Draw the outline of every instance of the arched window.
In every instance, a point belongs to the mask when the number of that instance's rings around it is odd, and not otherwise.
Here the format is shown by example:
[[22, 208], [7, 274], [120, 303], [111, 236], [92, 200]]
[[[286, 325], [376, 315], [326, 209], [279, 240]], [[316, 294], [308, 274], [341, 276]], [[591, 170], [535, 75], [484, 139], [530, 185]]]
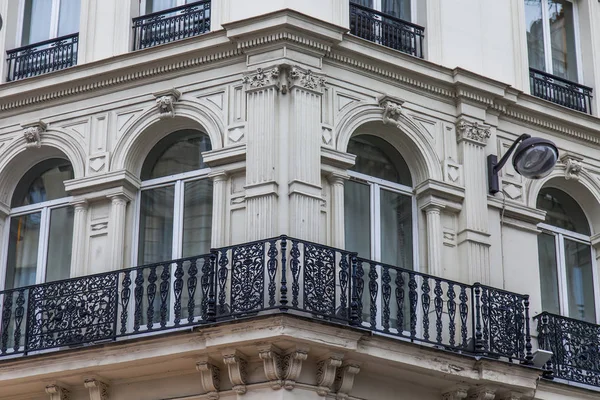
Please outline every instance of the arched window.
[[14, 191], [11, 203], [8, 246], [4, 287], [8, 289], [68, 278], [70, 274], [74, 210], [69, 204], [70, 199], [65, 191], [64, 181], [74, 177], [73, 169], [70, 163], [63, 159], [54, 158], [40, 162], [28, 171], [22, 178]]
[[555, 188], [543, 188], [540, 192], [537, 199], [537, 208], [547, 212], [545, 223], [538, 225], [542, 232], [538, 237], [538, 245], [542, 302], [544, 310], [552, 313], [561, 314], [591, 322], [596, 322], [592, 249], [590, 241], [590, 226], [583, 210], [575, 200], [563, 191]]
[[400, 267], [409, 269], [413, 269], [413, 255], [414, 207], [412, 193], [412, 179], [406, 163], [402, 157], [390, 144], [375, 136], [363, 135], [350, 139], [347, 152], [356, 155], [355, 165], [349, 172], [351, 180], [345, 183], [345, 241], [347, 250], [358, 252], [360, 256]]
[[147, 156], [141, 171], [142, 186], [140, 200], [137, 264], [144, 264], [203, 254], [207, 253], [210, 248], [212, 213], [212, 182], [208, 178], [209, 170], [202, 158], [202, 152], [211, 150], [210, 138], [202, 132], [191, 130], [183, 130], [171, 134], [157, 143]]

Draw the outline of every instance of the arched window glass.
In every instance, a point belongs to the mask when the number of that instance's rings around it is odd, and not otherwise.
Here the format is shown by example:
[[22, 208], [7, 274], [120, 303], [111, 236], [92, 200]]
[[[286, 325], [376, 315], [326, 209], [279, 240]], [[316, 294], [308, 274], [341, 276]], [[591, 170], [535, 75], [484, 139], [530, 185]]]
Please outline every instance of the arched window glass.
[[69, 278], [70, 272], [74, 210], [69, 204], [70, 199], [65, 191], [64, 181], [74, 177], [72, 166], [67, 160], [55, 158], [38, 163], [25, 174], [17, 185], [12, 197], [9, 227], [9, 236], [5, 280], [5, 289]]
[[537, 199], [537, 208], [547, 212], [545, 223], [539, 225], [542, 232], [538, 237], [538, 245], [542, 302], [545, 311], [561, 314], [591, 322], [596, 322], [594, 294], [594, 276], [590, 235], [590, 227], [584, 212], [576, 200], [561, 190], [554, 188], [543, 188], [540, 192]]
[[138, 264], [144, 264], [203, 254], [207, 253], [210, 248], [212, 213], [212, 184], [207, 175], [209, 171], [202, 158], [202, 152], [211, 150], [210, 140], [206, 134], [192, 130], [183, 130], [171, 134], [159, 142], [149, 153], [142, 167], [141, 176], [143, 181], [140, 199], [140, 211], [137, 260]]

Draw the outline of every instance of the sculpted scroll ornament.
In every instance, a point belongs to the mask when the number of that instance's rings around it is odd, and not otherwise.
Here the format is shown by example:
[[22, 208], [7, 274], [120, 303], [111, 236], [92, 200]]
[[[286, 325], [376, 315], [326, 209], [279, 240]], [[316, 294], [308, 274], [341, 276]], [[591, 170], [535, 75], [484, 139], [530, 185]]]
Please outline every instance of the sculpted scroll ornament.
[[45, 392], [50, 396], [50, 400], [70, 400], [70, 395], [69, 391], [61, 386], [55, 385], [49, 385], [45, 387]]
[[337, 368], [342, 365], [342, 360], [343, 356], [339, 354], [334, 354], [327, 358], [322, 360], [317, 363], [317, 393], [321, 396], [326, 396], [333, 388], [333, 384], [335, 380]]
[[459, 140], [468, 140], [480, 143], [481, 144], [486, 144], [491, 135], [490, 128], [477, 122], [472, 122], [462, 119], [457, 123], [457, 134]]
[[285, 355], [282, 360], [283, 382], [284, 388], [288, 390], [292, 390], [300, 374], [302, 366], [303, 361], [307, 359], [308, 353], [308, 348], [299, 347], [293, 351]]
[[283, 377], [282, 362], [281, 351], [276, 347], [272, 345], [268, 345], [259, 347], [259, 358], [263, 360], [264, 371], [266, 378], [270, 381], [272, 389], [276, 390], [281, 388], [283, 385]]
[[356, 375], [360, 372], [360, 363], [356, 362], [351, 362], [349, 361], [344, 363], [341, 368], [338, 368], [335, 382], [334, 383], [334, 387], [336, 391], [336, 400], [343, 400], [348, 399], [354, 383], [354, 379]]
[[95, 379], [89, 379], [84, 381], [84, 386], [89, 389], [90, 400], [109, 400], [108, 384]]
[[236, 393], [241, 394], [246, 394], [247, 372], [247, 362], [243, 355], [237, 351], [227, 352], [223, 354], [223, 359], [224, 363], [228, 366], [228, 371], [230, 380], [232, 384], [232, 388]]
[[215, 400], [219, 399], [220, 381], [220, 369], [211, 363], [208, 358], [204, 358], [199, 361], [196, 365], [196, 369], [201, 373], [201, 379], [204, 389], [207, 393], [207, 397], [211, 400]]

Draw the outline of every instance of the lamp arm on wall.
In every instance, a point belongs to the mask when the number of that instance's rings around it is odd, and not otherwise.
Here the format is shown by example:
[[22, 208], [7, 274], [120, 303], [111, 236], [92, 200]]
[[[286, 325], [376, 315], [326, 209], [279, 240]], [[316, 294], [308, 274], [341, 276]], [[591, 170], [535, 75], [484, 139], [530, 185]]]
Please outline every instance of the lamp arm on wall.
[[499, 179], [498, 174], [499, 172], [507, 162], [517, 146], [522, 141], [531, 137], [529, 134], [521, 134], [513, 143], [504, 155], [498, 162], [497, 155], [489, 155], [487, 159], [488, 175], [488, 185], [489, 193], [493, 195], [494, 194], [500, 191], [499, 184]]

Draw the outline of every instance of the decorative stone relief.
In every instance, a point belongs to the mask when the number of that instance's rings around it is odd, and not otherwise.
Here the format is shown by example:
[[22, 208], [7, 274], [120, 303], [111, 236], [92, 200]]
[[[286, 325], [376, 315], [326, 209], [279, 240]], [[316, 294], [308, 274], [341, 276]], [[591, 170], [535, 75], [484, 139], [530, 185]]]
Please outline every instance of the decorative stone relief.
[[468, 392], [466, 388], [456, 388], [451, 390], [450, 390], [442, 394], [442, 400], [458, 400], [467, 398], [468, 394]]
[[159, 92], [153, 94], [156, 98], [156, 105], [160, 113], [159, 118], [173, 118], [175, 115], [175, 104], [181, 96], [180, 92], [174, 89], [170, 89], [170, 90]]
[[214, 365], [208, 357], [204, 357], [198, 361], [196, 365], [196, 369], [200, 372], [201, 376], [201, 381], [204, 389], [207, 393], [207, 398], [211, 400], [215, 400], [219, 399], [220, 381], [220, 369]]
[[354, 383], [354, 379], [356, 375], [360, 372], [360, 368], [361, 364], [359, 362], [347, 361], [341, 367], [337, 369], [336, 380], [335, 378], [334, 386], [336, 393], [336, 400], [343, 400], [348, 399]]
[[283, 384], [285, 389], [289, 390], [293, 389], [300, 374], [302, 366], [303, 361], [307, 359], [308, 353], [308, 348], [302, 347], [297, 347], [294, 351], [290, 352], [284, 356], [283, 355], [282, 362]]
[[275, 85], [279, 88], [279, 82], [280, 70], [279, 66], [277, 66], [264, 71], [262, 68], [257, 68], [256, 72], [243, 76], [242, 81], [246, 86], [247, 89], [260, 88], [271, 85]]
[[326, 79], [320, 76], [316, 75], [309, 69], [305, 70], [297, 66], [293, 66], [290, 73], [290, 78], [291, 84], [296, 84], [310, 90], [318, 90], [325, 86]]
[[24, 129], [23, 133], [26, 143], [26, 148], [41, 148], [41, 137], [42, 133], [46, 131], [47, 126], [44, 122], [40, 121], [35, 123], [30, 124], [22, 125], [23, 130]]
[[496, 395], [496, 393], [495, 395], [496, 390], [491, 388], [485, 387], [479, 387], [469, 391], [468, 399], [471, 400], [494, 400]]
[[444, 228], [443, 231], [443, 244], [448, 247], [456, 247], [457, 243], [456, 242], [456, 233], [455, 231], [450, 229]]
[[444, 173], [445, 181], [453, 184], [460, 185], [462, 184], [462, 165], [449, 159], [444, 161]]
[[481, 144], [485, 145], [490, 137], [491, 135], [491, 131], [489, 127], [475, 122], [468, 121], [464, 119], [460, 119], [456, 125], [457, 131], [457, 136], [459, 141], [465, 140], [469, 140]]
[[264, 370], [266, 378], [270, 381], [272, 389], [276, 390], [281, 388], [283, 385], [283, 376], [282, 363], [281, 350], [272, 345], [266, 345], [264, 346], [259, 346], [259, 357], [263, 362]]
[[322, 140], [323, 144], [330, 145], [332, 144], [333, 135], [332, 133], [332, 129], [328, 127], [322, 127]]
[[522, 187], [516, 185], [511, 183], [507, 183], [509, 184], [504, 184], [502, 188], [503, 193], [511, 199], [513, 200], [517, 200], [521, 198], [522, 196]]
[[89, 391], [90, 400], [109, 400], [109, 385], [96, 379], [88, 379], [84, 381], [84, 387], [88, 389]]
[[88, 175], [106, 172], [107, 169], [109, 153], [105, 151], [104, 153], [100, 153], [92, 155], [88, 159], [88, 172], [87, 170]]
[[241, 128], [237, 127], [229, 131], [228, 136], [230, 142], [235, 143], [240, 142], [241, 139], [245, 136], [244, 132]]
[[236, 350], [223, 353], [223, 361], [227, 366], [230, 380], [232, 384], [232, 388], [236, 393], [241, 394], [246, 393], [247, 371], [247, 362], [244, 356]]
[[385, 96], [379, 99], [379, 104], [383, 109], [383, 124], [393, 124], [397, 126], [400, 120], [403, 110], [402, 106], [403, 102], [398, 99], [392, 99], [387, 96]]
[[339, 354], [333, 354], [327, 358], [322, 360], [317, 363], [317, 393], [321, 396], [325, 396], [332, 391], [334, 380], [335, 382], [337, 368], [341, 366], [342, 364], [343, 355]]
[[70, 393], [68, 390], [61, 386], [53, 384], [54, 385], [50, 385], [46, 386], [45, 391], [50, 397], [50, 400], [70, 400]]
[[565, 164], [565, 179], [568, 180], [572, 179], [578, 181], [580, 178], [580, 174], [582, 170], [582, 164], [583, 158], [570, 153], [567, 153], [560, 158], [561, 163]]

